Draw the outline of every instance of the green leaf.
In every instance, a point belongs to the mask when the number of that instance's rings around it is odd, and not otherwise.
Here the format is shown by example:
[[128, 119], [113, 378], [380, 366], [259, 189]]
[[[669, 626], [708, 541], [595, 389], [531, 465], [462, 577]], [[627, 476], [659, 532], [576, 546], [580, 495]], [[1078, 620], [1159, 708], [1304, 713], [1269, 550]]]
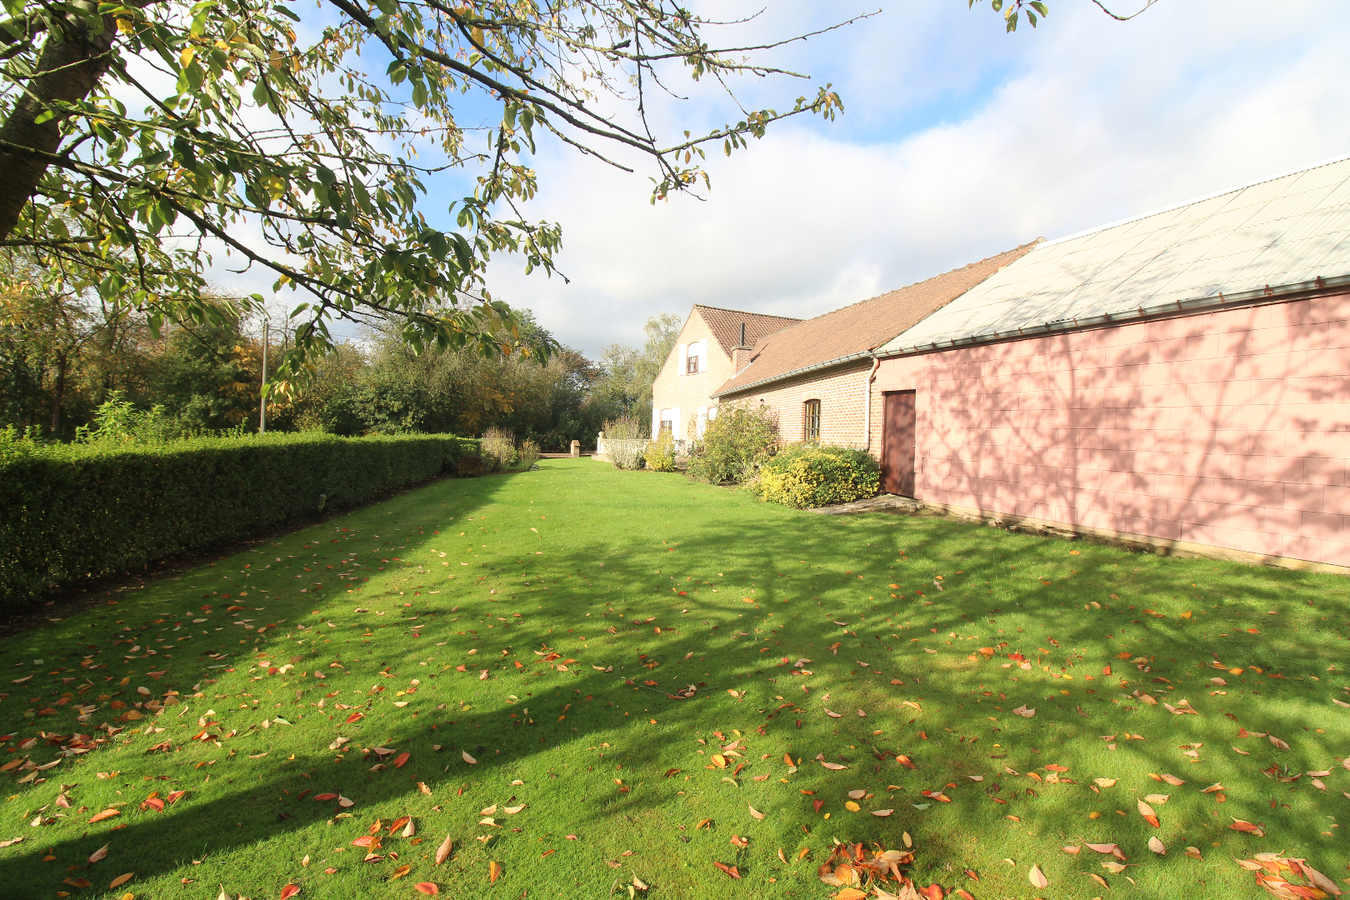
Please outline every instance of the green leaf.
[[56, 114], [54, 110], [48, 109], [40, 113], [35, 117], [34, 122], [35, 125], [41, 125], [55, 118]]
[[1032, 0], [1029, 5], [1043, 17], [1047, 16], [1048, 14], [1047, 4], [1041, 0]]

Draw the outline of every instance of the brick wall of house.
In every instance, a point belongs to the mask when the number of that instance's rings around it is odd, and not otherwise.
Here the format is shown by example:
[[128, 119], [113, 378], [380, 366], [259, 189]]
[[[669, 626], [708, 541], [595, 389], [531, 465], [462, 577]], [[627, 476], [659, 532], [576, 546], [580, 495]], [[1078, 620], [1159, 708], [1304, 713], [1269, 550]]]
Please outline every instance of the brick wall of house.
[[[792, 379], [722, 397], [722, 403], [737, 401], [763, 402], [774, 408], [778, 415], [780, 438], [785, 443], [801, 442], [804, 436], [806, 400], [817, 399], [821, 404], [821, 426], [820, 443], [824, 444], [860, 448], [865, 444], [864, 425], [866, 412], [865, 387], [873, 362], [870, 358], [860, 362], [804, 374]], [[873, 417], [878, 414], [880, 408], [873, 406]]]
[[[710, 394], [735, 374], [732, 361], [721, 348], [717, 339], [696, 310], [686, 321], [671, 353], [653, 384], [653, 436], [659, 427], [660, 414], [663, 409], [676, 409], [680, 411], [674, 437], [678, 440], [687, 440], [690, 421], [696, 418], [699, 409], [715, 406], [717, 402], [710, 398]], [[701, 341], [706, 343], [707, 353], [706, 371], [691, 375], [685, 374], [681, 362], [681, 347]]]
[[[886, 360], [879, 367], [874, 391], [917, 390], [917, 496], [928, 501], [1131, 534], [1345, 566], [1350, 564], [1350, 294], [1335, 295]], [[880, 397], [874, 398], [874, 449], [880, 449]]]

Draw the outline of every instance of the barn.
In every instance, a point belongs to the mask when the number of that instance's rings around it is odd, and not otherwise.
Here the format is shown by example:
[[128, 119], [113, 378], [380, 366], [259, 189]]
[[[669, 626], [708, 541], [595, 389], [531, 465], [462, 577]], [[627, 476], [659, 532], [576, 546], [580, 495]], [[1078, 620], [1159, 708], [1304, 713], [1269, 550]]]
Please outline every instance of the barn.
[[1171, 549], [1293, 564], [1350, 565], [1350, 162], [1349, 156], [1037, 246], [876, 349], [873, 393], [885, 490], [954, 512], [1094, 534]]

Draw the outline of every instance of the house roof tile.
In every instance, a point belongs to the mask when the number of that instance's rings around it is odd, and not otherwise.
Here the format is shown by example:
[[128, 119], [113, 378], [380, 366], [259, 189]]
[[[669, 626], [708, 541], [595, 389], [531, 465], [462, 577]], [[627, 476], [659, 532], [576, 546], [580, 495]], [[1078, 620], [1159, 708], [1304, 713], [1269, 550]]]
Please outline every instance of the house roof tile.
[[1288, 292], [1343, 286], [1350, 278], [1350, 160], [1348, 156], [1041, 245], [1021, 261], [984, 282], [890, 341], [881, 351], [884, 356], [921, 352], [939, 347], [1011, 338], [1163, 313], [1177, 313], [1257, 298], [1283, 298]]
[[754, 313], [695, 304], [694, 309], [698, 311], [706, 324], [713, 333], [725, 354], [730, 357], [733, 349], [740, 346], [741, 324], [745, 324], [747, 346], [752, 346], [761, 339], [785, 328], [803, 322], [799, 319]]
[[782, 329], [761, 339], [755, 344], [749, 365], [721, 386], [712, 396], [724, 396], [811, 369], [819, 368], [861, 357], [890, 340], [1022, 256], [1037, 244], [1032, 242], [963, 267]]

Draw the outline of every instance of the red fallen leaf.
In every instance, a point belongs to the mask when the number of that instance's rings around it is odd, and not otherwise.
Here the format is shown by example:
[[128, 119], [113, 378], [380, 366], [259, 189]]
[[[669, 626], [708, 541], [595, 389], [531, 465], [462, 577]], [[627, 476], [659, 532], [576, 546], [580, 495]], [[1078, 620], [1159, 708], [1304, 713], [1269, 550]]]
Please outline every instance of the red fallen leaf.
[[812, 801], [813, 809], [818, 814], [823, 806], [824, 800], [814, 800]]
[[959, 888], [955, 890], [955, 894], [964, 900], [975, 900], [974, 895], [964, 889]]
[[404, 752], [397, 756], [394, 760], [394, 768], [401, 768], [405, 763], [406, 764], [410, 757], [410, 753]]
[[714, 866], [726, 874], [733, 879], [740, 880], [741, 876], [736, 866], [723, 863], [718, 861], [713, 861]]
[[1253, 834], [1259, 837], [1264, 836], [1265, 833], [1261, 827], [1249, 822], [1235, 819], [1233, 824], [1229, 826], [1231, 830]]
[[410, 821], [410, 817], [406, 816], [402, 816], [394, 820], [388, 828], [388, 833], [392, 835], [405, 825]]
[[92, 883], [88, 880], [83, 878], [67, 878], [63, 880], [65, 883], [78, 888], [83, 888], [90, 887]]
[[355, 722], [363, 718], [363, 714], [359, 712], [354, 712], [346, 719], [346, 723], [350, 724]]
[[925, 900], [943, 900], [945, 893], [939, 884], [931, 884], [926, 887], [918, 889], [918, 894]]
[[918, 768], [907, 755], [900, 754], [896, 756], [896, 761], [902, 765], [910, 769], [915, 770]]
[[329, 792], [318, 794], [313, 798], [317, 801], [329, 801], [337, 798], [338, 794]]
[[414, 885], [414, 888], [421, 893], [428, 895], [439, 895], [439, 888], [437, 884], [429, 882], [422, 882]]
[[165, 801], [159, 798], [152, 797], [144, 801], [141, 805], [140, 809], [153, 809], [158, 812], [162, 812], [165, 805]]
[[462, 664], [456, 667], [456, 670], [462, 672], [467, 672], [467, 667]]
[[361, 847], [371, 849], [377, 849], [380, 845], [380, 838], [373, 835], [367, 835], [357, 838], [351, 842], [353, 846]]
[[293, 884], [287, 884], [282, 890], [280, 896], [280, 900], [287, 900], [297, 895], [300, 891], [300, 886]]
[[184, 796], [186, 795], [187, 791], [185, 790], [179, 790], [168, 793], [167, 802], [171, 805], [175, 803]]

